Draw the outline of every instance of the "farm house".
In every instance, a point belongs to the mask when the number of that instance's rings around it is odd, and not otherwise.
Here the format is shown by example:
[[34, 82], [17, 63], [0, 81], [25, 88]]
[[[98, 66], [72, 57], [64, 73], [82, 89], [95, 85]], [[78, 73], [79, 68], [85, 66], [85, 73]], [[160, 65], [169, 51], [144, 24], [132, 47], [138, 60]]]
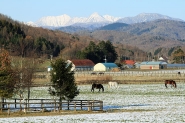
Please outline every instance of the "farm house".
[[94, 71], [110, 71], [115, 68], [119, 68], [118, 67], [115, 63], [97, 63], [94, 67]]
[[142, 62], [140, 65], [140, 69], [166, 69], [167, 67], [167, 63], [162, 61], [144, 61], [146, 62]]
[[69, 64], [71, 61], [72, 65], [72, 69], [76, 71], [88, 71], [93, 70], [94, 65], [95, 65], [91, 60], [87, 59], [76, 59], [74, 60], [68, 60]]

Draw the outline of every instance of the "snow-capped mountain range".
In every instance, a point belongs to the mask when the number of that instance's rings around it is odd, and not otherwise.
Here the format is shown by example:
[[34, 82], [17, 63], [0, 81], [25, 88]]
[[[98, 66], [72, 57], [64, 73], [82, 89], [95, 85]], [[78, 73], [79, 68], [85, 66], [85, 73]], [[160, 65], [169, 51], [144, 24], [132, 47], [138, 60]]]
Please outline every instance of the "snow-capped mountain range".
[[118, 22], [130, 24], [144, 22], [152, 21], [158, 19], [166, 19], [182, 21], [184, 20], [174, 18], [167, 16], [159, 14], [153, 13], [143, 13], [133, 17], [115, 17], [108, 15], [104, 15], [102, 16], [97, 13], [93, 13], [88, 17], [75, 17], [73, 18], [68, 15], [64, 14], [60, 16], [49, 16], [43, 17], [37, 21], [35, 22], [28, 22], [27, 24], [32, 26], [43, 27], [47, 27], [54, 28], [70, 26], [78, 26], [87, 28], [90, 27], [99, 27], [112, 23]]

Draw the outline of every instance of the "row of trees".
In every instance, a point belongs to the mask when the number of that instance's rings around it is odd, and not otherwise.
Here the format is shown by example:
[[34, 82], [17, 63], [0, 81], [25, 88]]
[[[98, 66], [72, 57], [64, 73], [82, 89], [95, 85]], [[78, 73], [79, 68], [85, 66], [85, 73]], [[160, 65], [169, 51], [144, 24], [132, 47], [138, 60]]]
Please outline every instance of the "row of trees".
[[1, 19], [0, 17], [0, 47], [9, 50], [9, 51], [11, 55], [30, 57], [31, 56], [39, 57], [44, 55], [48, 55], [58, 56], [60, 52], [61, 48], [64, 48], [64, 46], [55, 42], [52, 42], [48, 40], [44, 37], [34, 37], [26, 34], [22, 28], [20, 23], [12, 22], [14, 21], [9, 21], [5, 19]]
[[110, 41], [101, 41], [97, 44], [94, 43], [96, 42], [91, 41], [89, 44], [84, 50], [80, 51], [79, 50], [78, 57], [78, 58], [83, 59], [88, 59], [92, 60], [95, 64], [101, 62], [105, 62], [105, 60], [109, 62], [115, 62], [115, 60], [116, 60], [118, 56], [114, 46], [113, 45]]
[[185, 54], [183, 50], [179, 48], [178, 50], [174, 51], [173, 55], [173, 59], [174, 63], [185, 63]]
[[32, 85], [33, 81], [33, 75], [36, 67], [34, 63], [35, 62], [30, 61], [30, 59], [24, 59], [20, 58], [16, 59], [14, 58], [10, 58], [9, 53], [3, 49], [0, 54], [0, 92], [1, 102], [4, 102], [4, 99], [14, 97], [12, 96], [18, 95], [20, 98], [21, 99], [25, 98], [23, 95], [24, 91], [27, 90], [27, 96], [26, 98], [29, 99], [30, 97], [30, 88]]
[[[13, 59], [15, 58], [10, 59], [10, 57], [7, 51], [3, 50], [0, 54], [0, 92], [1, 102], [4, 102], [4, 99], [8, 98], [12, 98], [14, 95], [18, 95], [22, 100], [24, 98], [28, 99], [28, 104], [29, 102], [31, 92], [30, 88], [32, 87], [33, 81], [33, 77], [37, 65], [35, 61], [30, 59], [22, 59], [24, 58], [18, 59]], [[62, 99], [70, 100], [72, 99], [79, 94], [79, 90], [77, 88], [76, 83], [75, 85], [74, 73], [71, 69], [71, 65], [67, 66], [67, 64], [64, 60], [59, 58], [51, 63], [52, 68], [51, 75], [52, 89], [51, 87], [49, 91], [52, 96], [58, 96], [61, 102]], [[23, 94], [24, 96], [26, 91], [28, 96], [24, 97]], [[0, 106], [1, 108], [3, 105]]]

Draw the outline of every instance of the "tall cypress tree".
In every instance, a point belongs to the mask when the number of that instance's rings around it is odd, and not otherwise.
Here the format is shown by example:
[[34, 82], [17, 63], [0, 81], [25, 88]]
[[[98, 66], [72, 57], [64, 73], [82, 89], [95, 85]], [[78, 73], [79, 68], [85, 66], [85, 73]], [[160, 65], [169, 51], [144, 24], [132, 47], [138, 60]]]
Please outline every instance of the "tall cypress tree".
[[67, 62], [60, 58], [58, 59], [54, 62], [51, 63], [52, 70], [51, 73], [51, 81], [53, 85], [52, 86], [54, 89], [54, 93], [50, 94], [52, 95], [54, 94], [59, 97], [60, 101], [63, 99], [70, 100], [72, 99], [79, 94], [79, 89], [78, 91], [77, 86], [75, 82], [74, 73], [71, 69], [72, 66], [67, 64]]

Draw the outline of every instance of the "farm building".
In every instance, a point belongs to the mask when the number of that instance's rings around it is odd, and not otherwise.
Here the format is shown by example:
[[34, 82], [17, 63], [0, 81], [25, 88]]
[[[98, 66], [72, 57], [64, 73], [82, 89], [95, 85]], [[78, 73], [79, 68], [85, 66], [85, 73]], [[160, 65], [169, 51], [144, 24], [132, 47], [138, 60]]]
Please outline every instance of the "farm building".
[[185, 69], [185, 64], [167, 64], [167, 68], [174, 69]]
[[160, 56], [162, 57], [159, 57], [158, 61], [161, 61], [169, 63], [168, 62], [168, 58], [164, 56]]
[[133, 68], [135, 63], [135, 61], [131, 60], [125, 60], [121, 62], [124, 63], [123, 68]]
[[113, 69], [117, 68], [118, 70], [118, 66], [114, 63], [97, 63], [94, 67], [94, 71], [111, 71]]
[[126, 64], [124, 65], [132, 65], [132, 67], [135, 63], [135, 61], [131, 60], [125, 60], [122, 62]]
[[91, 60], [87, 59], [75, 59], [73, 60], [68, 60], [69, 64], [71, 61], [72, 65], [72, 70], [79, 71], [88, 71], [93, 70], [94, 65], [95, 65]]
[[167, 63], [162, 61], [145, 61], [147, 62], [142, 62], [140, 65], [140, 69], [166, 69], [167, 67]]

